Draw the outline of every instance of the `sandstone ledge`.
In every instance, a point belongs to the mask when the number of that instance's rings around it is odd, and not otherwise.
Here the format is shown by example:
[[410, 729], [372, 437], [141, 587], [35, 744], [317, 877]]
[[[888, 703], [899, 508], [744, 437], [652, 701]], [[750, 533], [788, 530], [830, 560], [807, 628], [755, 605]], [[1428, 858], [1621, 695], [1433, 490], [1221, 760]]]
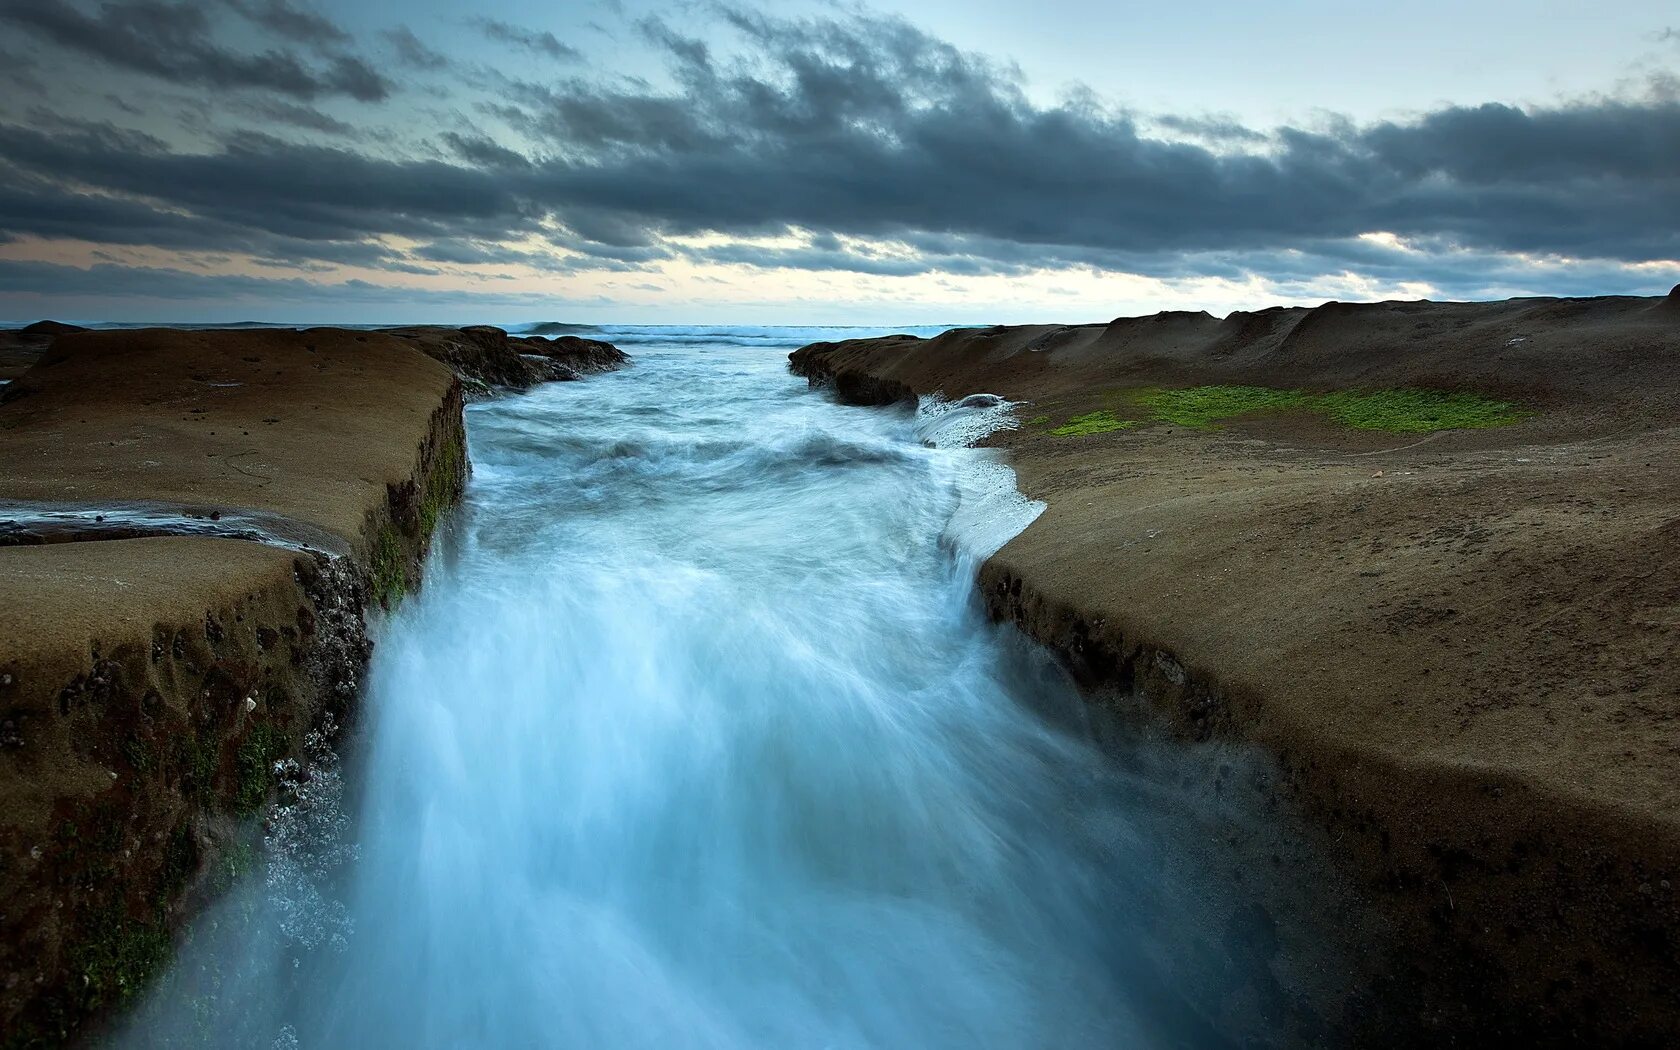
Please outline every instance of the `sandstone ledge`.
[[1680, 320], [1670, 300], [1619, 299], [1345, 305], [1233, 315], [1167, 314], [1091, 326], [967, 330], [924, 341], [902, 338], [813, 345], [791, 355], [794, 370], [864, 403], [987, 392], [1033, 403], [1021, 415], [1063, 418], [1105, 407], [1117, 387], [1250, 383], [1328, 390], [1390, 385], [1469, 389], [1522, 401], [1537, 414], [1513, 428], [1428, 437], [1355, 433], [1294, 416], [1260, 417], [1204, 432], [1158, 425], [1094, 436], [1056, 437], [1034, 426], [999, 435], [1027, 494], [1048, 502], [1045, 514], [983, 566], [980, 585], [991, 612], [1059, 650], [1096, 697], [1153, 708], [1185, 736], [1224, 734], [1262, 744], [1280, 760], [1279, 795], [1297, 803], [1401, 931], [1387, 984], [1416, 996], [1411, 1035], [1433, 1045], [1522, 1037], [1548, 1044], [1655, 1044], [1680, 1023], [1680, 589], [1675, 570], [1680, 453]]
[[0, 424], [0, 498], [13, 506], [162, 508], [201, 525], [238, 509], [293, 523], [314, 542], [302, 551], [236, 539], [152, 535], [0, 547], [0, 951], [0, 1026], [10, 1042], [54, 1044], [127, 999], [167, 957], [172, 933], [251, 853], [254, 817], [273, 794], [273, 762], [297, 755], [305, 733], [351, 719], [368, 646], [363, 613], [368, 602], [392, 603], [416, 583], [436, 520], [459, 498], [467, 470], [460, 384], [450, 370], [390, 336], [319, 328], [311, 331], [185, 332], [161, 330], [64, 335], [4, 393]]

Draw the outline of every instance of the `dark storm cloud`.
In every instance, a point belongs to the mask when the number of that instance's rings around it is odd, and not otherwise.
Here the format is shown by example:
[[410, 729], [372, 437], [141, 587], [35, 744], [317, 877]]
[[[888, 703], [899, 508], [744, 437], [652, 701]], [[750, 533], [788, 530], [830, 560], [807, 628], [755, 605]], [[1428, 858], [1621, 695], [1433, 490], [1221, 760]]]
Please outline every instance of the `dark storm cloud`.
[[382, 35], [392, 47], [401, 62], [412, 68], [429, 71], [438, 71], [448, 67], [451, 63], [446, 56], [426, 45], [407, 26], [401, 26], [385, 31]]
[[529, 192], [560, 210], [609, 213], [659, 232], [759, 232], [786, 225], [880, 237], [911, 230], [971, 234], [1024, 243], [1169, 252], [1276, 245], [1293, 240], [1347, 237], [1371, 230], [1455, 235], [1480, 247], [1649, 259], [1680, 255], [1680, 120], [1680, 105], [1607, 101], [1541, 111], [1495, 106], [1447, 108], [1412, 124], [1281, 130], [1262, 149], [1234, 153], [1146, 136], [1131, 117], [1082, 100], [1048, 108], [1028, 101], [1012, 74], [894, 20], [790, 22], [737, 14], [731, 17], [758, 47], [756, 63], [723, 63], [703, 44], [651, 23], [647, 34], [666, 48], [681, 93], [666, 96], [638, 87], [602, 88], [580, 81], [524, 102], [529, 125], [557, 143], [592, 146], [593, 156], [545, 167]]
[[1267, 135], [1244, 126], [1234, 118], [1181, 116], [1168, 114], [1154, 117], [1154, 122], [1162, 127], [1184, 135], [1212, 142], [1253, 145], [1267, 142]]
[[[94, 15], [70, 3], [35, 0], [0, 0], [0, 22], [83, 56], [180, 85], [269, 91], [304, 100], [337, 95], [373, 102], [387, 97], [391, 85], [360, 57], [344, 53], [329, 54], [312, 63], [293, 51], [275, 48], [256, 53], [237, 51], [216, 40], [216, 26], [207, 5], [186, 0], [126, 0], [102, 4]], [[262, 17], [276, 17], [295, 11], [286, 4], [244, 4]], [[303, 19], [287, 35], [306, 32], [308, 15], [298, 14]], [[310, 44], [332, 43], [315, 30]]]
[[292, 143], [261, 135], [241, 135], [213, 154], [173, 153], [144, 139], [97, 126], [64, 126], [54, 134], [0, 123], [0, 156], [20, 167], [105, 190], [160, 201], [198, 217], [261, 232], [298, 238], [330, 240], [385, 234], [424, 237], [460, 233], [500, 236], [528, 226], [532, 208], [488, 172], [429, 160], [389, 160], [342, 149]]
[[[388, 287], [359, 279], [325, 284], [305, 278], [275, 278], [239, 275], [213, 275], [175, 269], [101, 263], [88, 268], [0, 260], [0, 295], [22, 294], [70, 299], [123, 299], [203, 302], [224, 304], [244, 299], [255, 303], [386, 304], [412, 311], [414, 294], [410, 289]], [[559, 302], [552, 294], [536, 295], [463, 288], [426, 292], [427, 305], [471, 304], [475, 306], [540, 303], [551, 306]]]
[[242, 114], [293, 127], [316, 131], [336, 136], [353, 137], [358, 133], [354, 126], [313, 107], [276, 99], [258, 99], [239, 103], [234, 107]]
[[96, 230], [100, 243], [155, 246], [182, 249], [211, 249], [237, 240], [242, 231], [234, 227], [163, 211], [133, 200], [99, 195], [68, 192], [45, 180], [29, 180], [0, 167], [0, 227], [12, 234], [49, 238], [83, 239]]
[[710, 263], [744, 265], [762, 269], [786, 268], [848, 272], [879, 276], [910, 276], [936, 272], [969, 274], [1006, 272], [1020, 272], [1027, 268], [956, 256], [874, 254], [815, 244], [805, 246], [765, 248], [748, 244], [728, 244], [693, 251], [687, 254], [696, 260]]
[[571, 265], [558, 257], [547, 253], [527, 251], [491, 242], [448, 240], [422, 246], [413, 253], [415, 258], [437, 263], [460, 265], [525, 265], [541, 270], [555, 271], [573, 269]]
[[235, 251], [275, 265], [303, 268], [322, 263], [380, 269], [390, 268], [402, 262], [400, 254], [371, 241], [356, 238], [310, 239], [260, 232], [238, 223], [182, 215], [127, 198], [68, 192], [51, 183], [19, 177], [0, 166], [0, 228], [11, 234], [51, 239], [89, 239], [89, 230], [96, 230], [99, 243], [198, 252]]
[[491, 40], [520, 47], [559, 60], [572, 60], [582, 57], [577, 49], [560, 41], [550, 32], [532, 30], [494, 19], [481, 17], [474, 19], [472, 24]]
[[1383, 124], [1362, 131], [1354, 144], [1370, 157], [1393, 196], [1364, 202], [1374, 227], [1418, 236], [1454, 234], [1466, 243], [1515, 251], [1550, 252], [1641, 260], [1680, 258], [1680, 104], [1600, 102], [1592, 105], [1550, 110], [1523, 110], [1501, 105], [1448, 108], [1409, 125]]
[[439, 137], [448, 147], [462, 159], [480, 168], [527, 169], [532, 165], [529, 159], [483, 136], [447, 132]]
[[300, 296], [319, 286], [302, 278], [278, 279], [214, 276], [178, 270], [134, 267], [113, 263], [100, 263], [87, 269], [43, 263], [23, 263], [0, 259], [0, 293], [25, 293], [63, 295], [91, 295], [164, 299], [189, 299], [218, 297], [229, 295], [282, 293], [277, 297], [288, 298], [287, 292]]
[[145, 115], [145, 110], [127, 99], [120, 96], [113, 92], [104, 94], [105, 101], [121, 111], [133, 116], [141, 116]]
[[31, 56], [9, 51], [0, 51], [0, 79], [15, 86], [21, 93], [25, 92], [38, 96], [46, 93], [46, 85], [34, 74], [40, 67], [39, 61]]
[[349, 34], [327, 18], [319, 13], [286, 0], [224, 0], [228, 5], [250, 21], [285, 38], [317, 48], [348, 44], [351, 38]]
[[[453, 160], [351, 150], [246, 133], [192, 153], [89, 122], [0, 123], [0, 153], [28, 198], [0, 208], [0, 232], [249, 252], [296, 261], [345, 259], [365, 239], [394, 235], [425, 242], [416, 259], [449, 264], [540, 262], [546, 257], [485, 247], [496, 240], [533, 236], [586, 257], [577, 264], [620, 269], [667, 259], [878, 274], [1011, 274], [1070, 265], [1167, 277], [1264, 275], [1283, 282], [1345, 272], [1459, 288], [1517, 280], [1508, 252], [1627, 262], [1680, 258], [1680, 102], [1656, 80], [1647, 95], [1532, 108], [1497, 105], [1446, 107], [1413, 120], [1255, 131], [1227, 118], [1177, 115], [1138, 118], [1081, 92], [1052, 105], [1028, 97], [1014, 69], [962, 51], [894, 18], [791, 20], [727, 11], [721, 16], [744, 47], [730, 52], [653, 20], [638, 30], [668, 60], [671, 88], [608, 75], [543, 81], [507, 76], [492, 97], [465, 98], [526, 137], [519, 150], [478, 129], [429, 135]], [[107, 4], [95, 18], [72, 9], [0, 0], [0, 17], [88, 54], [106, 55], [143, 35], [187, 42], [171, 55], [222, 55], [196, 6], [147, 0]], [[271, 74], [268, 121], [342, 136], [341, 119], [304, 106], [313, 90]], [[686, 250], [666, 239], [682, 234], [779, 235], [802, 230], [803, 246], [764, 248], [740, 242]], [[566, 44], [516, 26], [480, 21], [488, 36], [566, 58]], [[408, 66], [437, 70], [447, 61], [400, 28], [385, 37]], [[1424, 249], [1408, 253], [1357, 239], [1379, 229], [1404, 236]], [[249, 18], [309, 12], [295, 4], [238, 1]], [[369, 242], [361, 265], [415, 266]], [[338, 48], [342, 41], [318, 31], [311, 46]], [[287, 37], [303, 45], [306, 21]]]

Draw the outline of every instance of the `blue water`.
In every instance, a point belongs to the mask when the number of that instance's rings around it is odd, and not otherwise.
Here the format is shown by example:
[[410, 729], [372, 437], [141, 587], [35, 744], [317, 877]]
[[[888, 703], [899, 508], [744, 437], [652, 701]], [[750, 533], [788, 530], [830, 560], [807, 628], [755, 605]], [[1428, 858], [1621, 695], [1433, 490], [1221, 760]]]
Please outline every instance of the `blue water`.
[[[1002, 418], [986, 406], [915, 412], [842, 407], [786, 373], [785, 350], [828, 332], [621, 329], [599, 332], [634, 355], [633, 368], [469, 407], [473, 475], [462, 510], [446, 525], [424, 587], [383, 626], [343, 772], [324, 749], [269, 830], [266, 866], [198, 924], [178, 968], [119, 1041], [274, 1047], [1136, 1047], [1226, 1045], [1232, 1013], [1218, 998], [1265, 966], [1233, 947], [1231, 885], [1196, 865], [1228, 829], [1182, 785], [1203, 770], [1106, 756], [1090, 741], [1084, 704], [1049, 657], [983, 617], [973, 589], [977, 560], [1032, 517], [987, 454], [959, 442]], [[1272, 1021], [1261, 1008], [1237, 1035], [1265, 1042]]]

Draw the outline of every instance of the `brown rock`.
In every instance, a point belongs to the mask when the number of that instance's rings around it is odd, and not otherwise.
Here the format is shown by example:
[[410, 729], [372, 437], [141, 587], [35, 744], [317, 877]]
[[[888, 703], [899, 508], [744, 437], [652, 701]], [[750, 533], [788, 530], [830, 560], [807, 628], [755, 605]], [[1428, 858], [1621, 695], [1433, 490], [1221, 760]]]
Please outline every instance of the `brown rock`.
[[[1280, 758], [1279, 796], [1327, 831], [1325, 841], [1404, 931], [1402, 954], [1424, 985], [1411, 1024], [1422, 1040], [1659, 1043], [1680, 1026], [1680, 900], [1638, 890], [1680, 869], [1680, 604], [1680, 429], [1680, 336], [1673, 297], [1343, 304], [1211, 315], [1173, 313], [1096, 325], [966, 329], [925, 341], [863, 340], [807, 346], [791, 355], [793, 370], [874, 402], [898, 394], [991, 392], [1032, 404], [1020, 412], [1052, 423], [998, 434], [1026, 494], [1048, 503], [1043, 515], [984, 565], [981, 586], [992, 611], [1063, 652], [1087, 683], [1142, 687], [1167, 722], [1189, 737], [1228, 735], [1260, 744]], [[1051, 436], [1052, 425], [1097, 410], [1136, 412], [1128, 388], [1250, 384], [1318, 390], [1383, 387], [1466, 389], [1519, 402], [1536, 414], [1509, 428], [1408, 436], [1349, 430], [1306, 415], [1259, 415], [1207, 430], [1153, 426], [1080, 437]], [[1169, 653], [1185, 681], [1158, 674], [1155, 653]]]
[[460, 494], [465, 470], [460, 388], [448, 369], [388, 335], [321, 329], [196, 332], [159, 330], [67, 334], [16, 382], [0, 412], [0, 499], [39, 506], [142, 507], [204, 522], [232, 522], [251, 510], [287, 524], [343, 557], [313, 556], [246, 540], [163, 536], [117, 539], [64, 537], [43, 546], [0, 546], [0, 803], [0, 974], [28, 976], [0, 983], [0, 1030], [20, 1045], [58, 1045], [138, 992], [166, 956], [171, 933], [213, 892], [219, 852], [237, 844], [239, 823], [267, 802], [273, 761], [298, 754], [304, 734], [351, 713], [368, 648], [361, 613], [366, 600], [393, 600], [417, 581], [432, 523]]

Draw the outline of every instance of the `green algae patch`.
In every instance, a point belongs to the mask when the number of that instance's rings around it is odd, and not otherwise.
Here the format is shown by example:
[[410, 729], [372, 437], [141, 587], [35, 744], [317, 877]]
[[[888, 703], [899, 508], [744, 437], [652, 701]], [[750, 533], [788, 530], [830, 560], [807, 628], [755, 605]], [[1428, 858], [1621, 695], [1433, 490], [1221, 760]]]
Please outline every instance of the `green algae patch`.
[[1023, 426], [1033, 427], [1047, 424], [1050, 420], [1049, 415], [1039, 415], [1023, 422]]
[[1057, 436], [1078, 436], [1098, 434], [1128, 429], [1138, 426], [1140, 421], [1120, 418], [1115, 412], [1108, 410], [1101, 410], [1087, 414], [1073, 417], [1064, 424], [1051, 430], [1050, 433]]
[[1409, 433], [1420, 433], [1458, 429], [1485, 429], [1506, 426], [1520, 421], [1531, 414], [1516, 405], [1467, 392], [1447, 392], [1413, 389], [1362, 392], [1351, 391], [1326, 394], [1313, 398], [1313, 407], [1343, 425], [1356, 429]]
[[238, 779], [234, 805], [235, 812], [248, 815], [255, 813], [267, 802], [274, 782], [273, 763], [286, 755], [287, 747], [286, 740], [277, 728], [265, 721], [253, 726], [246, 740], [239, 748], [236, 755]]
[[1415, 389], [1359, 390], [1314, 394], [1299, 390], [1258, 386], [1217, 385], [1178, 389], [1147, 388], [1121, 395], [1146, 411], [1150, 421], [1197, 429], [1211, 429], [1230, 419], [1267, 412], [1291, 410], [1317, 412], [1350, 429], [1411, 433], [1502, 427], [1527, 419], [1532, 413], [1517, 405], [1470, 392]]
[[227, 843], [214, 861], [210, 869], [211, 884], [218, 893], [224, 892], [233, 886], [237, 881], [256, 869], [258, 862], [256, 849], [248, 840], [236, 839]]
[[400, 539], [393, 525], [387, 524], [380, 529], [374, 547], [371, 566], [371, 588], [375, 597], [388, 609], [400, 602], [406, 591], [405, 553]]
[[166, 966], [172, 954], [172, 944], [166, 923], [161, 916], [150, 920], [134, 920], [122, 914], [120, 909], [112, 908], [94, 917], [93, 935], [80, 941], [67, 957], [69, 970], [80, 977], [81, 988], [76, 994], [84, 1010], [93, 1011], [126, 1003], [145, 988], [151, 977]]
[[426, 478], [426, 485], [421, 507], [421, 529], [423, 538], [431, 536], [440, 520], [460, 499], [464, 485], [463, 480], [466, 470], [466, 454], [459, 436], [450, 433], [444, 440], [434, 459]]
[[1184, 389], [1146, 389], [1133, 394], [1133, 400], [1150, 411], [1153, 420], [1194, 429], [1208, 429], [1226, 419], [1262, 412], [1300, 408], [1308, 405], [1312, 398], [1300, 391], [1256, 386], [1204, 386]]
[[202, 804], [208, 804], [213, 796], [213, 786], [220, 763], [219, 744], [210, 730], [189, 729], [176, 737], [174, 746], [176, 767], [182, 772], [182, 793]]

